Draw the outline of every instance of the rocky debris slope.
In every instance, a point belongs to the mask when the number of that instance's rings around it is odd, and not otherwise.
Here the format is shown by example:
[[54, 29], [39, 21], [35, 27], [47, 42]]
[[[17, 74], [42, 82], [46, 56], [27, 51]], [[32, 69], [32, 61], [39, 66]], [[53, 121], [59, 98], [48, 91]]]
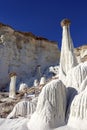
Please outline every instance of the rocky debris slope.
[[41, 74], [43, 75], [46, 71], [46, 70], [50, 65], [54, 65], [58, 63], [59, 61], [59, 56], [60, 54], [58, 49], [57, 44], [56, 42], [53, 42], [41, 37], [37, 37], [31, 33], [21, 32], [16, 31], [12, 28], [11, 27], [0, 23], [0, 88], [4, 86], [8, 83], [9, 83], [9, 78], [8, 74], [11, 72], [16, 72], [18, 77], [17, 80], [18, 82], [22, 82], [24, 81], [29, 84], [31, 84], [34, 79], [37, 75], [38, 78], [40, 75], [38, 71], [39, 66], [41, 69]]
[[15, 100], [13, 100], [9, 98], [8, 99], [9, 94], [5, 92], [6, 93], [0, 93], [0, 118], [6, 118], [8, 114], [12, 111], [15, 104], [20, 101], [19, 99]]
[[[9, 98], [9, 93], [7, 92], [0, 92], [0, 118], [5, 118], [9, 115], [8, 119], [9, 118], [14, 118], [19, 116], [23, 116], [22, 110], [23, 111], [24, 110], [25, 111], [23, 106], [23, 110], [20, 109], [22, 108], [21, 106], [19, 111], [16, 110], [18, 110], [20, 105], [19, 105], [20, 103], [22, 107], [24, 102], [24, 104], [30, 104], [28, 105], [32, 108], [28, 110], [27, 108], [26, 113], [32, 113], [33, 107], [34, 106], [36, 106], [35, 102], [33, 106], [33, 104], [34, 103], [30, 102], [33, 97], [35, 97], [35, 93], [37, 97], [39, 93], [39, 90], [34, 88], [35, 87], [30, 87], [32, 88], [28, 88], [28, 89], [21, 92], [17, 92], [16, 95], [15, 99]], [[27, 90], [27, 94], [30, 95], [27, 99], [26, 101], [26, 92]], [[37, 100], [36, 98], [34, 101], [33, 99], [33, 102]], [[32, 93], [33, 95], [31, 98]], [[16, 104], [16, 109], [15, 107]], [[13, 110], [14, 107], [14, 112]], [[12, 113], [10, 112], [13, 111]]]

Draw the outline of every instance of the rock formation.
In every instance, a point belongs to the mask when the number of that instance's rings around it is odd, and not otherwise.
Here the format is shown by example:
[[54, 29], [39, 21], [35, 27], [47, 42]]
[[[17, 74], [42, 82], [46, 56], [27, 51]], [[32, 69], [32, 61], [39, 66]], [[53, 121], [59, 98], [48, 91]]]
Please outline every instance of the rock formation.
[[13, 111], [6, 117], [10, 119], [11, 118], [15, 118], [19, 116], [24, 117], [29, 117], [29, 119], [32, 114], [32, 112], [33, 114], [36, 109], [37, 101], [38, 98], [34, 98], [36, 99], [32, 99], [32, 101], [26, 101], [28, 100], [21, 101], [15, 105], [14, 109], [13, 110]]
[[87, 45], [84, 45], [75, 49], [75, 53], [77, 57], [79, 63], [82, 62], [83, 62], [87, 61]]
[[87, 62], [83, 62], [85, 63], [81, 63], [75, 67], [71, 69], [68, 73], [66, 77], [66, 87], [70, 87], [74, 88], [79, 92], [80, 91], [82, 82], [84, 81], [87, 75]]
[[[76, 48], [74, 48], [74, 52], [76, 56], [78, 63], [84, 62], [87, 61], [87, 45], [83, 45], [83, 46]], [[50, 66], [49, 68], [49, 72], [51, 72], [57, 76], [58, 75], [59, 77], [59, 66]]]
[[13, 72], [11, 74], [10, 72], [10, 77], [11, 79], [9, 89], [9, 97], [11, 98], [15, 98], [16, 94], [16, 74], [17, 73]]
[[79, 93], [83, 91], [83, 89], [84, 91], [86, 87], [87, 89], [87, 75], [81, 84], [80, 88]]
[[40, 86], [39, 85], [39, 81], [36, 79], [35, 78], [33, 86], [36, 87]]
[[[84, 88], [80, 93], [75, 96], [70, 106], [70, 111], [69, 115], [68, 124], [69, 125], [75, 128], [85, 129], [84, 128], [86, 129], [87, 127], [87, 76], [86, 79], [82, 82], [84, 82], [82, 86], [84, 86]], [[76, 124], [78, 125], [75, 125]]]
[[[75, 58], [74, 50], [72, 42], [70, 35], [69, 28], [70, 21], [66, 19], [62, 21], [61, 24], [63, 27], [63, 34], [62, 45], [60, 61], [60, 66], [59, 77], [64, 83], [67, 88], [67, 109], [66, 120], [68, 121], [68, 125], [73, 126], [73, 127], [82, 129], [87, 128], [87, 96], [87, 78], [87, 62], [85, 62], [78, 64], [77, 61], [76, 56]], [[86, 53], [85, 54], [86, 56]]]
[[72, 68], [77, 65], [77, 61], [76, 57], [74, 53], [74, 49], [72, 40], [70, 34], [69, 26], [71, 22], [69, 21], [71, 20], [65, 19], [63, 21], [62, 19], [61, 25], [63, 29], [62, 38], [62, 43], [61, 52], [60, 61], [60, 65], [59, 78], [62, 80], [64, 80], [66, 75], [67, 75], [67, 72]]
[[59, 80], [54, 80], [52, 81], [46, 85], [45, 85], [40, 94], [38, 98], [38, 101], [36, 110], [34, 114], [32, 115], [30, 120], [28, 124], [28, 128], [31, 130], [43, 130], [47, 129], [48, 130], [50, 128], [55, 128], [57, 127], [65, 124], [65, 120], [66, 104], [66, 89], [62, 82]]
[[56, 42], [49, 41], [46, 39], [41, 37], [37, 37], [31, 33], [21, 32], [16, 31], [12, 28], [11, 27], [0, 23], [0, 37], [1, 35], [0, 42], [0, 88], [3, 87], [5, 87], [8, 82], [9, 84], [9, 78], [8, 74], [11, 72], [16, 72], [18, 76], [17, 80], [17, 84], [21, 82], [25, 82], [29, 85], [31, 85], [33, 82], [36, 77], [37, 79], [38, 74], [38, 70], [37, 69], [39, 64], [41, 67], [41, 76], [43, 75], [48, 67], [52, 65], [56, 65], [58, 62], [60, 54], [58, 49], [57, 44]]
[[46, 83], [46, 77], [44, 76], [42, 77], [41, 77], [40, 81], [40, 85], [43, 85], [43, 87]]
[[21, 83], [19, 88], [19, 92], [22, 92], [28, 89], [28, 85], [25, 83]]
[[[78, 64], [74, 52], [74, 50], [70, 34], [69, 27], [70, 22], [67, 18], [60, 23], [63, 27], [63, 34], [62, 45], [60, 62], [60, 66], [56, 67], [51, 67], [50, 70], [56, 74], [59, 75], [59, 79], [50, 79], [46, 85], [42, 88], [41, 93], [40, 93], [38, 98], [34, 98], [33, 100], [29, 101], [27, 101], [27, 96], [25, 92], [25, 98], [22, 102], [17, 103], [13, 110], [8, 116], [7, 118], [13, 118], [21, 116], [25, 117], [29, 117], [28, 125], [28, 129], [31, 130], [52, 130], [63, 125], [67, 122], [67, 125], [74, 128], [85, 130], [87, 129], [87, 62], [85, 62]], [[33, 35], [20, 33], [16, 32], [17, 33], [16, 38], [20, 35], [19, 40], [20, 41], [21, 37], [25, 37], [25, 35], [29, 35], [28, 39], [26, 36], [25, 40], [29, 40], [29, 44], [33, 53], [40, 57], [36, 60], [36, 57], [34, 62], [32, 62], [33, 59], [32, 53], [30, 52], [32, 59], [29, 63], [32, 63], [29, 67], [33, 68], [32, 67], [32, 64], [37, 66], [38, 79], [40, 79], [41, 78], [41, 74], [43, 74], [44, 69], [42, 72], [41, 68], [44, 68], [44, 63], [46, 63], [45, 65], [48, 66], [48, 60], [45, 59], [47, 55], [50, 53], [46, 52], [49, 50], [47, 45], [44, 46], [42, 38], [39, 39]], [[17, 44], [18, 49], [22, 54], [21, 53], [23, 59], [27, 57], [24, 57], [23, 53], [26, 52], [24, 48], [25, 48], [29, 51], [31, 49], [28, 49], [26, 43], [20, 42], [21, 44]], [[7, 45], [4, 41], [4, 34], [3, 36], [1, 35], [0, 43], [2, 47]], [[35, 80], [33, 89], [35, 93], [35, 87], [39, 86], [37, 80]], [[37, 45], [37, 50], [43, 52], [41, 59], [40, 58], [41, 54], [37, 54], [36, 47]], [[35, 78], [35, 70], [30, 72], [29, 74]], [[41, 40], [41, 44], [40, 45], [38, 49], [38, 44], [36, 44], [36, 40]], [[86, 50], [83, 54], [83, 51], [80, 55], [80, 57], [82, 53], [82, 58], [87, 55], [86, 54]], [[44, 78], [42, 77], [42, 80], [40, 84], [44, 83]], [[46, 47], [45, 48], [45, 50], [39, 48], [42, 46]], [[31, 44], [32, 40], [34, 45]], [[38, 63], [36, 62], [37, 61], [41, 64], [36, 64]], [[54, 46], [53, 42], [51, 46]], [[68, 127], [64, 128], [68, 130]], [[9, 32], [9, 28], [8, 30], [7, 34]], [[48, 41], [45, 38], [46, 42]], [[44, 56], [45, 58], [43, 58], [43, 54]], [[28, 65], [28, 63], [24, 66]], [[49, 62], [51, 63], [50, 59]], [[26, 68], [23, 69], [26, 70]], [[34, 71], [33, 75], [32, 74]], [[57, 128], [60, 129], [62, 128]]]
[[59, 66], [52, 66], [50, 67], [49, 68], [49, 72], [51, 72], [56, 75], [59, 75]]

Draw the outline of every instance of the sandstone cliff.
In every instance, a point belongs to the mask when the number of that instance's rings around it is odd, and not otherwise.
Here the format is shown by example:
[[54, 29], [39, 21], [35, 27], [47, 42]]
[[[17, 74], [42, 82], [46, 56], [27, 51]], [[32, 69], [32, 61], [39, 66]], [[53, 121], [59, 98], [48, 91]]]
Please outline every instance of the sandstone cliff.
[[17, 83], [22, 82], [27, 82], [30, 86], [35, 77], [38, 77], [38, 65], [42, 66], [41, 67], [41, 74], [43, 75], [47, 68], [51, 65], [56, 65], [59, 61], [59, 55], [60, 53], [58, 49], [57, 44], [56, 42], [53, 42], [41, 37], [38, 37], [31, 33], [22, 32], [16, 31], [12, 28], [9, 26], [5, 25], [1, 23], [0, 24], [0, 87], [6, 86], [6, 84], [8, 84], [10, 80], [9, 79], [9, 73], [12, 72], [16, 72], [17, 74]]
[[75, 53], [79, 62], [82, 62], [87, 61], [87, 45], [82, 45], [84, 46], [81, 46], [75, 49]]

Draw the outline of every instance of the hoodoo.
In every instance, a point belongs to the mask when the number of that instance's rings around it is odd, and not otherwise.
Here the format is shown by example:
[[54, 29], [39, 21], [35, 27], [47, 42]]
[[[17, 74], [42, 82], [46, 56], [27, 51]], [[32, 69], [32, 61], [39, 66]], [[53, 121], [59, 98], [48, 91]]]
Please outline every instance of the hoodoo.
[[46, 79], [44, 75], [43, 77], [41, 77], [40, 81], [40, 85], [44, 86], [46, 83]]
[[33, 86], [36, 87], [40, 86], [39, 85], [39, 81], [36, 79], [35, 78]]
[[22, 92], [28, 89], [28, 85], [25, 83], [21, 83], [19, 88], [19, 92]]
[[61, 80], [66, 78], [64, 77], [66, 76], [68, 71], [72, 68], [77, 65], [77, 61], [76, 57], [74, 53], [74, 49], [73, 44], [70, 33], [70, 22], [71, 24], [70, 20], [66, 19], [65, 19], [61, 21], [61, 25], [63, 29], [62, 36], [62, 45], [61, 49], [60, 64], [60, 68], [59, 77]]
[[17, 74], [14, 72], [13, 72], [9, 74], [11, 81], [10, 81], [9, 94], [10, 99], [11, 98], [15, 98], [16, 92], [16, 78]]

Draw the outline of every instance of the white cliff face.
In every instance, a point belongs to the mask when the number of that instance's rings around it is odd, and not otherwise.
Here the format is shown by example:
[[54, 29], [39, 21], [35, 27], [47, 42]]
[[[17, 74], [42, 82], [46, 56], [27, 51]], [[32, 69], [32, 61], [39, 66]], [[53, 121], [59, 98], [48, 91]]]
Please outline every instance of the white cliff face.
[[59, 80], [54, 80], [52, 81], [43, 87], [42, 91], [39, 96], [38, 99], [37, 107], [35, 112], [32, 116], [28, 124], [28, 128], [31, 130], [45, 130], [47, 127], [47, 129], [51, 128], [55, 128], [57, 127], [65, 124], [65, 119], [66, 103], [66, 91], [65, 87], [61, 81]]
[[9, 83], [9, 78], [8, 74], [11, 72], [16, 72], [18, 76], [17, 81], [23, 81], [29, 84], [34, 81], [35, 77], [38, 77], [37, 66], [40, 65], [41, 67], [41, 74], [43, 74], [45, 72], [46, 68], [50, 66], [50, 65], [57, 64], [59, 59], [59, 53], [57, 45], [55, 42], [51, 42], [43, 38], [41, 38], [37, 37], [30, 33], [25, 33], [14, 31], [11, 27], [3, 25], [1, 26], [0, 27], [0, 34], [1, 38], [0, 43], [0, 79], [0, 88], [8, 83]]
[[75, 49], [75, 53], [77, 56], [78, 62], [81, 63], [79, 62], [83, 62], [87, 61], [87, 45], [84, 45]]
[[66, 75], [67, 75], [67, 72], [72, 68], [77, 65], [77, 61], [76, 57], [74, 53], [74, 49], [72, 39], [71, 39], [69, 26], [70, 22], [70, 21], [66, 19], [62, 21], [61, 24], [63, 28], [62, 39], [62, 45], [61, 50], [60, 63], [59, 78], [62, 80], [64, 80]]

